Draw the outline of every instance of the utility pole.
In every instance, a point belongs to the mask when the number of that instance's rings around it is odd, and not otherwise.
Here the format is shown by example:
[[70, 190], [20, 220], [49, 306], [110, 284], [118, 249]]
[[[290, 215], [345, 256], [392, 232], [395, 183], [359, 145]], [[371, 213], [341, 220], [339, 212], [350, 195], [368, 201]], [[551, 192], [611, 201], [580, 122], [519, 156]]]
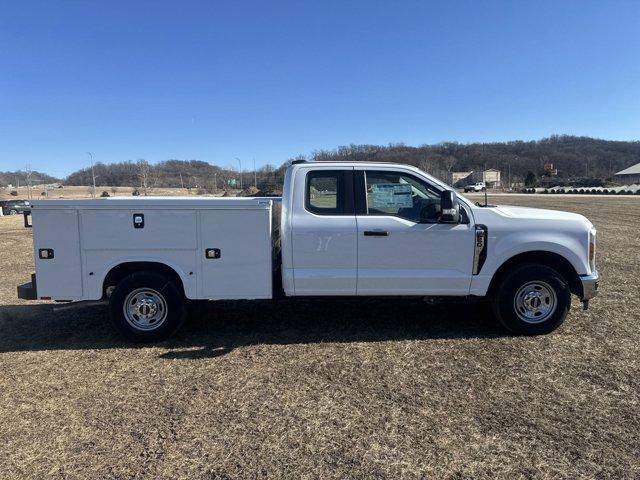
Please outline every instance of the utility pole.
[[[512, 188], [511, 177], [510, 170], [509, 172], [509, 178], [510, 188]], [[515, 162], [517, 163], [519, 158], [517, 154], [515, 157]]]
[[31, 173], [30, 166], [28, 163], [26, 166], [26, 177], [27, 181], [28, 197], [30, 199], [32, 198], [31, 189]]
[[179, 176], [180, 174], [181, 188], [184, 189], [184, 186], [182, 174], [180, 171]]
[[215, 172], [214, 175], [214, 193], [217, 193], [217, 172]]
[[234, 158], [239, 162], [239, 167], [240, 185], [240, 190], [244, 189], [243, 188], [242, 175], [242, 165], [241, 160], [237, 157]]
[[91, 161], [91, 165], [92, 183], [92, 197], [95, 198], [95, 176], [94, 169], [93, 156], [91, 152], [87, 152], [87, 153], [90, 157]]
[[253, 161], [254, 179], [254, 187], [257, 188], [257, 174], [255, 161], [255, 157], [253, 157]]

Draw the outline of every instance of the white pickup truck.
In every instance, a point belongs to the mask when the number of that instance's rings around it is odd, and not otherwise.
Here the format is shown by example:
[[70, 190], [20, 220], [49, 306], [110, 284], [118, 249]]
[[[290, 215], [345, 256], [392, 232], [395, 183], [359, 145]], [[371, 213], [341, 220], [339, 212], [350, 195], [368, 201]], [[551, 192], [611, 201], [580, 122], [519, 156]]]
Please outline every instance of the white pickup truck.
[[188, 300], [267, 299], [283, 294], [287, 296], [417, 296], [439, 299], [454, 297], [460, 299], [489, 298], [496, 316], [507, 329], [520, 334], [542, 334], [554, 330], [567, 316], [573, 292], [586, 304], [597, 293], [598, 275], [595, 264], [596, 229], [585, 217], [573, 213], [506, 206], [480, 206], [455, 193], [453, 189], [415, 167], [386, 163], [293, 162], [286, 172], [282, 201], [264, 198], [111, 198], [95, 200], [35, 200], [31, 209], [36, 272], [29, 283], [17, 287], [19, 298], [63, 301], [108, 300], [111, 320], [122, 333], [136, 342], [163, 339], [178, 329], [185, 317]]
[[486, 184], [483, 182], [477, 182], [474, 184], [465, 185], [464, 190], [465, 193], [472, 192], [481, 192], [486, 191]]

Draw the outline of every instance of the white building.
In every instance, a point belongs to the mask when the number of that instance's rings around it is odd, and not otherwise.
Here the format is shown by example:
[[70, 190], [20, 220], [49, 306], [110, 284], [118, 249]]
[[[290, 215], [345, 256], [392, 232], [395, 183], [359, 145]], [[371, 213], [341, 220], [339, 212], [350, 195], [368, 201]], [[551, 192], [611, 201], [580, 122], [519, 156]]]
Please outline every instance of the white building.
[[640, 162], [623, 170], [619, 172], [615, 173], [615, 177], [620, 183], [627, 184], [640, 183]]
[[490, 169], [483, 171], [483, 180], [488, 188], [496, 188], [501, 186], [501, 172], [496, 169]]

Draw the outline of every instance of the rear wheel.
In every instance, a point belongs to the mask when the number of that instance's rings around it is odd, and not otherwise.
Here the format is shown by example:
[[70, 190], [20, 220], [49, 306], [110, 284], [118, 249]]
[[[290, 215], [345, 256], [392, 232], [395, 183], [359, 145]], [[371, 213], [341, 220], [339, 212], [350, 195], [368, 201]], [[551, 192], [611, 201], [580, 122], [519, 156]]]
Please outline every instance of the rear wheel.
[[121, 280], [112, 292], [109, 301], [110, 318], [115, 327], [125, 336], [132, 341], [141, 342], [157, 341], [165, 339], [175, 332], [182, 324], [186, 315], [186, 301], [180, 289], [170, 278], [155, 272], [138, 272], [130, 275]]
[[17, 210], [13, 209], [12, 208], [9, 212], [9, 215], [15, 215], [17, 214]]
[[570, 308], [571, 296], [569, 286], [564, 278], [555, 270], [547, 266], [531, 264], [527, 264], [515, 268], [506, 274], [499, 284], [493, 299], [493, 311], [500, 322], [509, 330], [517, 334], [534, 335], [549, 333], [562, 324], [566, 317]]

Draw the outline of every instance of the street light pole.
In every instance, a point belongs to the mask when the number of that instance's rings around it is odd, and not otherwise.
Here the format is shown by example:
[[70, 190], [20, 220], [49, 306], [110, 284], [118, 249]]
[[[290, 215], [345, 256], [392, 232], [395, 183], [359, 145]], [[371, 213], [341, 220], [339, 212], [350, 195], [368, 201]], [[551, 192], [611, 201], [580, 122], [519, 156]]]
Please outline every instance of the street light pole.
[[90, 157], [91, 161], [92, 185], [93, 183], [92, 193], [92, 197], [95, 198], [95, 176], [94, 169], [93, 156], [91, 152], [87, 152]]
[[241, 160], [237, 157], [234, 158], [239, 162], [239, 167], [240, 185], [240, 190], [244, 189], [243, 188], [242, 179], [242, 165]]
[[[511, 190], [512, 186], [511, 180], [510, 163], [509, 165], [509, 187]], [[517, 162], [519, 157], [516, 154], [515, 158], [516, 164]]]

